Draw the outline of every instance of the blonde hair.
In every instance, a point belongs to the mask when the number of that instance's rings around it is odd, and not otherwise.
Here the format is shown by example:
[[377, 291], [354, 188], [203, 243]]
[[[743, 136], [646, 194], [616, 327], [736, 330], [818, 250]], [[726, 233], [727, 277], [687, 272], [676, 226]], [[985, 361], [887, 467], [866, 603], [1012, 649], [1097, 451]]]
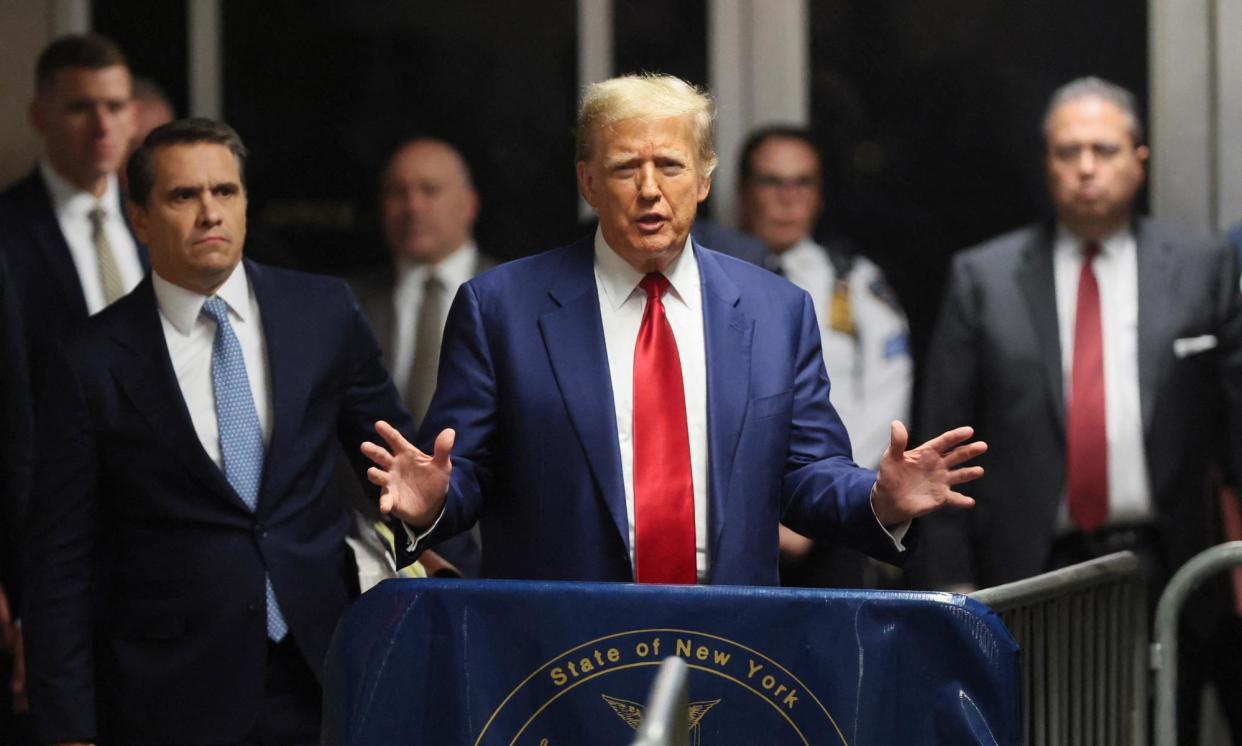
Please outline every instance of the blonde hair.
[[586, 86], [578, 113], [575, 152], [577, 161], [590, 161], [593, 137], [600, 128], [628, 119], [656, 119], [683, 117], [690, 122], [699, 165], [704, 177], [710, 176], [717, 164], [717, 158], [712, 142], [711, 129], [715, 114], [714, 102], [708, 93], [679, 78], [664, 74], [643, 73], [618, 77]]

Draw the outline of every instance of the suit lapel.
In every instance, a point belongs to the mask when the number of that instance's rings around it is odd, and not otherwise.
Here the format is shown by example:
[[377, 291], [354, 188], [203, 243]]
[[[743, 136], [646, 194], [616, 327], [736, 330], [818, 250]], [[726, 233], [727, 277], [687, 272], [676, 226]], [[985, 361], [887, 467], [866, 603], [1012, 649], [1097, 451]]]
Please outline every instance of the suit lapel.
[[1016, 284], [1021, 289], [1035, 333], [1050, 410], [1058, 432], [1065, 433], [1065, 412], [1060, 337], [1058, 322], [1056, 293], [1052, 254], [1053, 237], [1050, 226], [1041, 225], [1024, 250], [1017, 272]]
[[358, 300], [377, 340], [379, 340], [385, 367], [391, 370], [395, 363], [394, 354], [396, 349], [395, 328], [395, 269], [390, 269], [382, 275], [376, 277], [358, 292]]
[[1156, 395], [1173, 359], [1169, 352], [1169, 336], [1163, 328], [1169, 311], [1176, 298], [1175, 290], [1180, 276], [1180, 266], [1174, 259], [1173, 246], [1156, 235], [1149, 220], [1140, 220], [1135, 223], [1136, 256], [1138, 280], [1138, 362], [1142, 421], [1145, 436], [1150, 433]]
[[272, 481], [272, 476], [280, 466], [280, 454], [289, 452], [290, 424], [300, 421], [299, 407], [306, 407], [306, 397], [300, 382], [304, 381], [309, 366], [302, 358], [302, 353], [315, 348], [313, 344], [306, 344], [308, 336], [297, 332], [305, 322], [294, 305], [282, 302], [284, 297], [274, 285], [274, 279], [270, 271], [246, 259], [244, 265], [259, 308], [267, 356], [272, 415], [271, 434], [265, 451], [264, 464], [256, 511], [262, 514], [270, 503], [266, 494]]
[[569, 249], [557, 276], [551, 280], [549, 294], [556, 307], [540, 316], [539, 326], [556, 382], [600, 493], [624, 544], [629, 545], [628, 523], [618, 441], [614, 400], [593, 267], [593, 242], [586, 238]]
[[210, 488], [243, 509], [245, 505], [203, 448], [196, 432], [170, 360], [151, 280], [149, 274], [131, 294], [116, 303], [125, 314], [112, 328], [112, 336], [119, 349], [114, 376], [119, 385], [162, 443], [179, 458], [191, 473]]
[[117, 210], [123, 222], [131, 237], [133, 238], [138, 258], [144, 274], [150, 272], [149, 252], [147, 246], [139, 241], [134, 233], [126, 207], [126, 196], [118, 190]]
[[703, 317], [705, 342], [709, 460], [709, 503], [710, 551], [714, 566], [726, 515], [725, 504], [749, 394], [751, 342], [755, 321], [738, 308], [740, 296], [737, 286], [724, 272], [715, 258], [702, 250], [696, 243], [695, 252], [699, 264], [702, 287]]
[[75, 318], [86, 318], [88, 314], [85, 300], [70, 250], [59, 225], [48, 189], [37, 169], [27, 178], [26, 193], [29, 214], [35, 217], [31, 224], [39, 255], [46, 264], [49, 276], [69, 305]]

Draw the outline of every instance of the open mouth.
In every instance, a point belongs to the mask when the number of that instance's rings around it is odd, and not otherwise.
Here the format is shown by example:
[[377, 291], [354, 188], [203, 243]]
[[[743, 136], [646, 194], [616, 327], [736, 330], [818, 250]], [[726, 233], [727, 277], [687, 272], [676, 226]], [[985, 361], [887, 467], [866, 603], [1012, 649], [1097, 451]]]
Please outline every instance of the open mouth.
[[636, 221], [640, 228], [646, 231], [654, 231], [658, 230], [665, 224], [666, 220], [664, 217], [655, 214], [643, 215]]

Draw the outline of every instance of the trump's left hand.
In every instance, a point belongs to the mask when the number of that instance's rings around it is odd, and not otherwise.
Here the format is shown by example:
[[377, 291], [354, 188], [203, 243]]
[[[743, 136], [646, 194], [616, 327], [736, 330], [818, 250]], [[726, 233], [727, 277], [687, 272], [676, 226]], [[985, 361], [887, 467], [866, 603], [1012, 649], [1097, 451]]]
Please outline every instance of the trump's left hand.
[[944, 433], [911, 450], [907, 450], [908, 434], [903, 423], [892, 421], [890, 428], [890, 444], [883, 455], [878, 468], [878, 477], [872, 493], [873, 508], [878, 519], [884, 526], [895, 526], [944, 507], [968, 508], [974, 506], [974, 499], [953, 490], [955, 486], [977, 479], [983, 475], [983, 467], [961, 465], [987, 451], [987, 444], [981, 441], [967, 442], [973, 435], [973, 427], [961, 427]]

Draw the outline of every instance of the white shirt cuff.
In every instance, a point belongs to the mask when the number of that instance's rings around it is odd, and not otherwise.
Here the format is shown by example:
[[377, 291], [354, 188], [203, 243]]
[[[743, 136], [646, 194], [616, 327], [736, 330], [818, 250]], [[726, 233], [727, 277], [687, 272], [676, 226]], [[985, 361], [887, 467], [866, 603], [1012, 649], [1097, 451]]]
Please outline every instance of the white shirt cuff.
[[415, 551], [417, 544], [419, 543], [434, 531], [443, 517], [447, 506], [448, 505], [444, 505], [431, 526], [421, 533], [417, 533], [407, 524], [403, 521], [401, 524], [407, 536], [408, 540], [406, 551], [411, 553]]
[[869, 501], [872, 511], [878, 525], [882, 528], [892, 541], [895, 549], [900, 552], [907, 551], [903, 543], [904, 538], [908, 532], [912, 522], [908, 520], [894, 526], [890, 529], [882, 524], [875, 512], [873, 499], [874, 497], [875, 486], [873, 485]]

